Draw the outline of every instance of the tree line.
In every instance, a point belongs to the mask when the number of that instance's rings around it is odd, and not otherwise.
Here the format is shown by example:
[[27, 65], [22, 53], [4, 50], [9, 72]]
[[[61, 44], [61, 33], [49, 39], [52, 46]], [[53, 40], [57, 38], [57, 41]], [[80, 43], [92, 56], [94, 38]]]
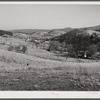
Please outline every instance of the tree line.
[[[100, 54], [99, 55], [100, 49], [100, 35], [98, 35], [95, 31], [91, 34], [90, 34], [86, 32], [88, 31], [75, 29], [73, 30], [72, 31], [65, 34], [59, 37], [58, 36], [58, 41], [56, 38], [56, 43], [54, 42], [55, 40], [51, 40], [53, 41], [50, 45], [51, 48], [52, 46], [56, 48], [55, 50], [57, 50], [57, 49], [59, 45], [57, 44], [62, 44], [62, 49], [65, 48], [67, 49], [65, 49], [69, 54], [70, 56], [77, 57], [82, 57], [86, 58], [85, 57], [87, 58], [95, 56], [99, 56]], [[64, 47], [63, 45], [64, 43]]]

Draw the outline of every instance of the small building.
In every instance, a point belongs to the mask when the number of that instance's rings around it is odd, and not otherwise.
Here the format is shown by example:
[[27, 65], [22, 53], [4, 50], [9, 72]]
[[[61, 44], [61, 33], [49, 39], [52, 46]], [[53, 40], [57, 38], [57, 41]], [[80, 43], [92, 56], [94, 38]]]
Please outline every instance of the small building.
[[78, 51], [78, 57], [81, 58], [88, 58], [92, 56], [89, 51], [85, 51], [84, 53], [84, 51], [80, 51], [79, 53]]

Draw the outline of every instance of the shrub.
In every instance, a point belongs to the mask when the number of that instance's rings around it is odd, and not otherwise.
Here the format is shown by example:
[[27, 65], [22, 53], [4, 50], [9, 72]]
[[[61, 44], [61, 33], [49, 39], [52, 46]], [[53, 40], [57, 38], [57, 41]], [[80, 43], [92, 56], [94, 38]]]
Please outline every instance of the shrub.
[[10, 48], [9, 46], [7, 50], [9, 51], [13, 51], [14, 47], [12, 46], [10, 46]]
[[25, 54], [27, 50], [27, 47], [24, 45], [20, 45], [16, 46], [12, 46], [8, 47], [8, 51], [15, 51], [16, 52]]
[[15, 47], [16, 52], [25, 54], [27, 50], [27, 47], [24, 45], [20, 45]]
[[22, 52], [25, 53], [26, 53], [27, 49], [27, 48], [24, 44], [22, 47]]

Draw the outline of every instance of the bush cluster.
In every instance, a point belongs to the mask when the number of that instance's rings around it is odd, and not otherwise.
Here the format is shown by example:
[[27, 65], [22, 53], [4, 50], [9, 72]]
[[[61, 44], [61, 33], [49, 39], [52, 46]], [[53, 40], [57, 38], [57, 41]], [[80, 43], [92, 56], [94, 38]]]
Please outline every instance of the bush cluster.
[[20, 45], [16, 46], [10, 46], [8, 47], [8, 51], [15, 51], [16, 52], [25, 54], [27, 51], [27, 46], [23, 45]]

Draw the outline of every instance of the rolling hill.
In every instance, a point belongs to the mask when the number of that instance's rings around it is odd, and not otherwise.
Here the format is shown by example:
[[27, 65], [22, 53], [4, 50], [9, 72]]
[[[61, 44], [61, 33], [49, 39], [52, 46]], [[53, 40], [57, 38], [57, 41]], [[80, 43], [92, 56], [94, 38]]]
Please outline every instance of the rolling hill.
[[100, 25], [96, 25], [98, 26], [87, 27], [83, 29], [86, 29], [90, 30], [99, 31], [100, 33]]
[[68, 32], [72, 29], [70, 28], [63, 28], [61, 29], [53, 29], [49, 30], [45, 29], [21, 29], [17, 30], [13, 30], [11, 31], [15, 34], [21, 33], [20, 34], [22, 33], [23, 34], [29, 35], [27, 36], [39, 38], [42, 39], [40, 38], [44, 39], [49, 38], [53, 38], [53, 37], [61, 35], [66, 33], [67, 32]]
[[[49, 51], [33, 48], [31, 48], [28, 43], [28, 47], [29, 45], [27, 54], [23, 54], [15, 52], [5, 50], [1, 50], [4, 47], [1, 47], [0, 51], [0, 90], [7, 91], [7, 90], [12, 91], [18, 90], [21, 91], [31, 91], [29, 90], [36, 91], [34, 90], [39, 91], [99, 91], [100, 89], [100, 59], [96, 60], [91, 59], [81, 59], [73, 58], [69, 57], [64, 59], [64, 57], [56, 54], [57, 53], [51, 52], [47, 52]], [[57, 29], [46, 31], [36, 31], [28, 34], [22, 33], [20, 32], [22, 31], [18, 31], [21, 36], [21, 37], [25, 37], [29, 35], [29, 34], [33, 34], [30, 36], [37, 37], [46, 37], [44, 38], [50, 37], [56, 40], [60, 41], [61, 37], [63, 42], [64, 41], [65, 41], [67, 36], [69, 35], [73, 36], [74, 35], [78, 35], [82, 34], [83, 37], [83, 35], [87, 35], [91, 36], [95, 34], [94, 33], [98, 36], [100, 35], [100, 32], [96, 31], [98, 30], [89, 29], [72, 29], [68, 31], [65, 29], [66, 30]], [[13, 38], [8, 38], [7, 42], [8, 41], [12, 43], [17, 43], [19, 44], [24, 43], [22, 44], [27, 43], [23, 39], [19, 39], [15, 37], [11, 37]], [[8, 45], [6, 44], [2, 44], [1, 42], [1, 46], [6, 46]], [[4, 37], [1, 37], [0, 40], [5, 39]]]
[[13, 33], [10, 31], [0, 30], [0, 36], [8, 35], [9, 36], [13, 36]]
[[52, 40], [57, 40], [61, 39], [61, 41], [65, 40], [65, 39], [68, 34], [72, 35], [73, 34], [84, 34], [93, 35], [95, 32], [100, 38], [100, 25], [91, 27], [80, 28], [76, 28], [72, 29], [68, 32], [64, 33], [66, 34], [62, 34], [59, 36], [57, 36], [51, 39]]
[[42, 29], [15, 29], [17, 30], [12, 30], [13, 33], [21, 33], [30, 34], [34, 34], [36, 32], [48, 32], [50, 30]]
[[18, 29], [10, 31], [14, 33], [13, 34], [19, 33], [22, 34], [20, 33], [25, 34], [28, 36], [30, 35], [30, 37], [36, 37], [42, 39], [50, 38], [48, 39], [55, 38], [60, 36], [64, 36], [63, 35], [70, 32], [71, 33], [76, 30], [81, 31], [79, 32], [87, 30], [89, 30], [97, 32], [95, 33], [100, 32], [100, 25], [96, 26], [89, 27], [79, 28], [69, 28], [71, 27], [56, 29]]

